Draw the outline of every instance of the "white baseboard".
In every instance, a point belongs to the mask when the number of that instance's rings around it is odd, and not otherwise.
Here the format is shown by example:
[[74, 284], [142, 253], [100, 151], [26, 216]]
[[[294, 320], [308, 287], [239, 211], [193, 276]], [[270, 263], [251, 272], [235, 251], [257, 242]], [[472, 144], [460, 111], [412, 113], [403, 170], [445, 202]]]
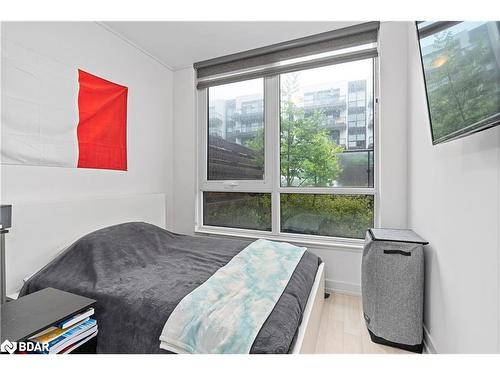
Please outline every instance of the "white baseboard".
[[426, 326], [424, 324], [423, 328], [424, 336], [424, 352], [427, 354], [437, 354], [437, 352], [436, 348], [428, 331]]
[[361, 286], [358, 284], [340, 281], [327, 279], [325, 281], [325, 290], [328, 292], [333, 293], [331, 292], [357, 296], [361, 296]]

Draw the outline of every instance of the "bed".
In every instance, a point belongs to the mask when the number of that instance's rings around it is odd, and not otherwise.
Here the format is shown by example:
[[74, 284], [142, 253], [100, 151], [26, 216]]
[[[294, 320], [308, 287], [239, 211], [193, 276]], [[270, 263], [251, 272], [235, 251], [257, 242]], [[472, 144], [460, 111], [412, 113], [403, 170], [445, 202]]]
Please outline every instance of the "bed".
[[[41, 270], [32, 276], [22, 287], [20, 295], [25, 295], [47, 287], [52, 287], [97, 299], [96, 316], [99, 326], [97, 353], [163, 353], [159, 346], [159, 337], [166, 321], [179, 302], [250, 244], [251, 240], [213, 238], [205, 236], [191, 236], [176, 234], [147, 223], [133, 222], [108, 227], [89, 234], [81, 238]], [[297, 265], [284, 291], [253, 342], [250, 353], [294, 353], [311, 351], [317, 332], [322, 300], [323, 265], [318, 257], [307, 250]]]

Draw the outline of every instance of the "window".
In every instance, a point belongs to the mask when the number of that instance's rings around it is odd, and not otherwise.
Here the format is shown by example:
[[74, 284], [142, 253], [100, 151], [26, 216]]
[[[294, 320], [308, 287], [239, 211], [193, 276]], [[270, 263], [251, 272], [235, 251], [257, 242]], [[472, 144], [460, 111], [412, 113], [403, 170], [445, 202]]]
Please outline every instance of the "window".
[[264, 176], [264, 150], [262, 146], [264, 141], [264, 117], [263, 78], [254, 80], [213, 87], [209, 89], [208, 98], [208, 180], [226, 180], [230, 179], [243, 180], [262, 180]]
[[[361, 168], [357, 165], [350, 163], [354, 158], [345, 158], [341, 155], [352, 148], [360, 149], [359, 155], [373, 154], [373, 147], [366, 149], [365, 140], [372, 135], [373, 126], [365, 127], [366, 107], [365, 101], [363, 98], [363, 113], [359, 113], [358, 106], [346, 108], [345, 95], [357, 102], [358, 98], [373, 97], [373, 59], [365, 60], [290, 73], [281, 75], [280, 80], [281, 108], [280, 156], [281, 168], [281, 186], [286, 187], [373, 187], [373, 165], [366, 157], [366, 164]], [[318, 93], [336, 92], [340, 95], [332, 96], [327, 100]], [[349, 142], [347, 149], [338, 141], [346, 136]], [[343, 113], [332, 120], [328, 116], [333, 113]], [[346, 127], [346, 116], [349, 121]], [[312, 95], [315, 91], [319, 95]]]
[[[215, 233], [286, 239], [292, 241], [334, 241], [360, 243], [368, 228], [375, 226], [378, 195], [376, 180], [375, 148], [377, 136], [375, 96], [377, 84], [376, 49], [371, 44], [362, 48], [338, 50], [333, 54], [321, 57], [320, 64], [311, 58], [296, 62], [270, 65], [263, 68], [264, 74], [257, 68], [251, 71], [252, 57], [240, 65], [239, 61], [219, 59], [219, 63], [203, 62], [196, 65], [198, 81], [199, 165], [197, 207], [197, 230]], [[367, 41], [376, 42], [376, 33], [370, 32]], [[266, 54], [265, 62], [280, 56]]]
[[366, 229], [372, 227], [374, 222], [373, 213], [374, 198], [370, 195], [342, 195], [320, 194], [289, 194], [285, 193], [280, 195], [281, 205], [281, 232], [286, 233], [295, 233], [316, 235], [337, 237], [358, 238], [364, 238]]
[[247, 193], [221, 192], [205, 192], [203, 195], [203, 211], [204, 215], [203, 220], [206, 225], [224, 227], [251, 229], [266, 231], [271, 231], [271, 194]]

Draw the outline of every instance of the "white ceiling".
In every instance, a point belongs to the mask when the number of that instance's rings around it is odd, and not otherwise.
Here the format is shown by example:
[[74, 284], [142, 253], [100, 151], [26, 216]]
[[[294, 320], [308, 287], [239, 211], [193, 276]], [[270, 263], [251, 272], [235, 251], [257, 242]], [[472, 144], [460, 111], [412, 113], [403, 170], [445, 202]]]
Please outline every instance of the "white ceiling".
[[360, 22], [333, 21], [329, 22], [166, 22], [104, 22], [100, 24], [112, 31], [141, 49], [165, 65], [173, 69], [180, 69], [191, 65], [195, 62], [230, 54], [281, 42], [352, 25]]

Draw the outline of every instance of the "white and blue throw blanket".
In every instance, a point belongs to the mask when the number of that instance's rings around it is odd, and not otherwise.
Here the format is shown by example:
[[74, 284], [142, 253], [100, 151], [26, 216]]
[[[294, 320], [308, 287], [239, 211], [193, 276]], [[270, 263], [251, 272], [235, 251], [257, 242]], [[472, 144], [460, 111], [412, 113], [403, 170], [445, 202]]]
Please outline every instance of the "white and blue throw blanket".
[[160, 348], [178, 353], [249, 353], [253, 343], [261, 328], [281, 296], [306, 249], [289, 244], [269, 241], [261, 239], [250, 244], [205, 282], [181, 300], [166, 322], [160, 337]]

